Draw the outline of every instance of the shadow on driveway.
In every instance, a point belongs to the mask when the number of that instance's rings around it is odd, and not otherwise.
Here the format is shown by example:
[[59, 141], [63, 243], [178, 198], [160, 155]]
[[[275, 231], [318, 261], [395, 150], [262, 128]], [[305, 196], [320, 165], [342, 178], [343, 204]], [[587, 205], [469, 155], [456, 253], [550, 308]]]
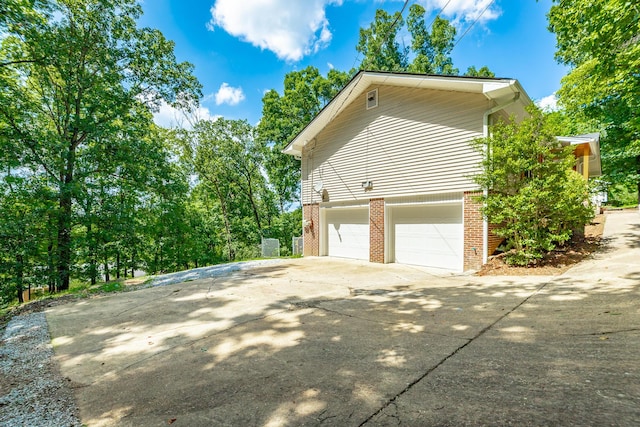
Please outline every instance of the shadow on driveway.
[[[218, 277], [104, 297], [52, 308], [46, 312], [58, 362], [74, 388], [83, 422], [89, 425], [245, 425], [268, 426], [311, 425], [637, 425], [640, 421], [640, 374], [638, 368], [640, 349], [640, 265], [609, 269], [607, 259], [596, 258], [559, 277], [498, 278], [465, 276], [437, 276], [418, 268], [316, 258], [289, 261]], [[625, 259], [640, 259], [639, 248], [616, 242], [606, 256], [623, 265]], [[628, 232], [637, 237], [640, 229], [630, 227]]]

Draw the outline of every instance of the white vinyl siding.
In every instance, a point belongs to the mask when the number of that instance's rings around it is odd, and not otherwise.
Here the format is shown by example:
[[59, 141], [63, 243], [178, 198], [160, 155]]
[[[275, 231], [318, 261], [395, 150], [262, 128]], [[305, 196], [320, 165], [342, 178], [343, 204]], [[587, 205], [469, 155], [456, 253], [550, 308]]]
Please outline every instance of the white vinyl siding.
[[[366, 110], [366, 91], [337, 117], [306, 146], [302, 160], [303, 203], [321, 202], [323, 197], [312, 189], [313, 183], [322, 180], [326, 201], [332, 202], [384, 197], [472, 190], [478, 188], [469, 177], [479, 169], [480, 155], [469, 145], [472, 140], [482, 136], [484, 112], [492, 106], [483, 94], [477, 94], [387, 86], [370, 87], [369, 90], [378, 89], [378, 108]], [[362, 181], [371, 181], [374, 188], [365, 191], [362, 187]]]

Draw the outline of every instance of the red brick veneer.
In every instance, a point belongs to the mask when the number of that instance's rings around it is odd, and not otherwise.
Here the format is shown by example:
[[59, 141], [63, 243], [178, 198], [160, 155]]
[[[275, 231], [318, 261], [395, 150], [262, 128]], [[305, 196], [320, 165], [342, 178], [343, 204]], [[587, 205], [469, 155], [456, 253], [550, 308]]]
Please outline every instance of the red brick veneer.
[[369, 215], [370, 235], [370, 262], [380, 263], [384, 263], [385, 241], [385, 226], [384, 228], [385, 218], [384, 214], [385, 210], [385, 204], [384, 199], [370, 199]]
[[481, 204], [473, 199], [482, 193], [474, 192], [468, 192], [464, 194], [464, 250], [464, 263], [463, 268], [465, 271], [478, 269], [482, 266], [483, 246], [483, 218], [481, 212]]
[[309, 225], [305, 227], [303, 225], [303, 256], [319, 256], [320, 223], [319, 218], [319, 205], [315, 203], [313, 204], [307, 204], [303, 205], [303, 220], [309, 221]]

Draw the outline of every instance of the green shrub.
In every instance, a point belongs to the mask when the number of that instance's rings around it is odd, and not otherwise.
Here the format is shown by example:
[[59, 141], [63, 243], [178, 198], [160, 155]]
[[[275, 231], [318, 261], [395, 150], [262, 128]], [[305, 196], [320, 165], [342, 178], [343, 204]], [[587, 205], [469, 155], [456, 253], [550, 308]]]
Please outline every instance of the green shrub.
[[560, 132], [545, 120], [544, 114], [533, 106], [528, 112], [532, 115], [518, 124], [513, 119], [493, 125], [490, 137], [477, 140], [475, 146], [484, 156], [482, 172], [473, 179], [489, 192], [480, 198], [483, 203], [483, 213], [489, 222], [497, 225], [494, 232], [505, 239], [510, 250], [505, 257], [507, 264], [526, 265], [534, 263], [556, 247], [570, 239], [575, 230], [581, 229], [593, 216], [593, 209], [590, 205], [588, 183], [572, 169], [575, 161], [571, 147], [562, 147], [555, 137]]

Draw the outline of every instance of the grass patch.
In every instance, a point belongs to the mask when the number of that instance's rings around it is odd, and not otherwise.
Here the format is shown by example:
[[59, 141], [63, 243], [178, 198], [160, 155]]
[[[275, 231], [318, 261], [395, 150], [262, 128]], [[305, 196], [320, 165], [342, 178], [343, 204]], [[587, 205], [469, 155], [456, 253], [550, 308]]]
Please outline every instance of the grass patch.
[[109, 282], [102, 283], [90, 288], [89, 291], [92, 293], [106, 293], [119, 292], [123, 290], [125, 286], [122, 282], [118, 281], [111, 281]]
[[632, 209], [636, 209], [638, 208], [638, 204], [627, 204], [629, 205], [615, 206], [602, 205], [603, 210], [619, 210]]

